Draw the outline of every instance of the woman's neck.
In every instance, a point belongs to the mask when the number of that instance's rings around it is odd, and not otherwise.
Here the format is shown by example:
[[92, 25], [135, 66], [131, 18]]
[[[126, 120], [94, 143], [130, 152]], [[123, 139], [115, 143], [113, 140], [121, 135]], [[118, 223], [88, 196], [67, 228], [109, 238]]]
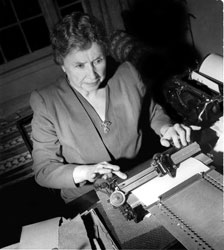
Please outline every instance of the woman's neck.
[[105, 97], [105, 91], [106, 87], [102, 88], [100, 88], [94, 91], [79, 91], [82, 96], [89, 101], [103, 98]]

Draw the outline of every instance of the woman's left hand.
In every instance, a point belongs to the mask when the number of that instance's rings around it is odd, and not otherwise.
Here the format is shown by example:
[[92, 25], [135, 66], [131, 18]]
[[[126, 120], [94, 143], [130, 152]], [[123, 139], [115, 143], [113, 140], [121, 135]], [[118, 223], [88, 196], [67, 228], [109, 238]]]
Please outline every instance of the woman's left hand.
[[191, 140], [191, 130], [198, 130], [201, 128], [199, 127], [193, 126], [189, 127], [185, 125], [177, 123], [172, 126], [172, 125], [163, 126], [161, 129], [161, 133], [162, 137], [161, 137], [160, 141], [163, 146], [168, 147], [173, 143], [173, 144], [176, 148], [180, 148], [182, 146], [186, 146]]

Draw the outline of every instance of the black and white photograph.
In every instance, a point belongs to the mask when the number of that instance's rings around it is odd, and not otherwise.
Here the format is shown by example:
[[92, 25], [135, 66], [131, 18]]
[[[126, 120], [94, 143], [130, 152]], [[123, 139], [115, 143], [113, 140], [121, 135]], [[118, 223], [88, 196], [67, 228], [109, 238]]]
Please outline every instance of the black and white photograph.
[[223, 128], [223, 0], [0, 0], [0, 174], [1, 224], [0, 249], [42, 249], [57, 250], [61, 249], [86, 250], [224, 250], [223, 155], [224, 148]]

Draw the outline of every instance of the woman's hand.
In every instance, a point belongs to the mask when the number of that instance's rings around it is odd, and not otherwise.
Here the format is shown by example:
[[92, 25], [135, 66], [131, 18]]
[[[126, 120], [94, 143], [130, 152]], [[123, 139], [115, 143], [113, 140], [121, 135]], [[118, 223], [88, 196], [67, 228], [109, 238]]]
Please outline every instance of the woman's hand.
[[108, 179], [106, 178], [112, 177], [113, 174], [117, 175], [118, 177], [122, 179], [126, 179], [127, 177], [128, 176], [120, 171], [120, 167], [116, 165], [113, 165], [107, 162], [102, 162], [94, 165], [80, 165], [76, 167], [75, 168], [73, 172], [73, 176], [75, 183], [80, 183], [84, 181], [94, 182], [96, 178], [98, 175], [102, 175], [102, 178]]
[[160, 131], [162, 136], [160, 140], [161, 144], [166, 147], [169, 147], [172, 142], [174, 146], [178, 148], [182, 147], [180, 146], [185, 146], [190, 142], [191, 130], [198, 130], [201, 128], [196, 126], [191, 126], [189, 127], [182, 124], [177, 123], [172, 126], [173, 125], [166, 125], [162, 127]]

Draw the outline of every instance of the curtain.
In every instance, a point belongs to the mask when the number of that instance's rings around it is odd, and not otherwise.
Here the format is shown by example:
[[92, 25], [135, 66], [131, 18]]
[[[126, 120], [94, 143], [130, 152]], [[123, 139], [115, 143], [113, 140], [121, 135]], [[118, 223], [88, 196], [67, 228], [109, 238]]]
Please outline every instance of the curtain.
[[82, 0], [83, 7], [85, 12], [93, 15], [99, 19], [104, 25], [107, 33], [109, 35], [115, 30], [125, 30], [124, 22], [123, 21], [122, 16], [122, 12], [130, 9], [132, 0]]

